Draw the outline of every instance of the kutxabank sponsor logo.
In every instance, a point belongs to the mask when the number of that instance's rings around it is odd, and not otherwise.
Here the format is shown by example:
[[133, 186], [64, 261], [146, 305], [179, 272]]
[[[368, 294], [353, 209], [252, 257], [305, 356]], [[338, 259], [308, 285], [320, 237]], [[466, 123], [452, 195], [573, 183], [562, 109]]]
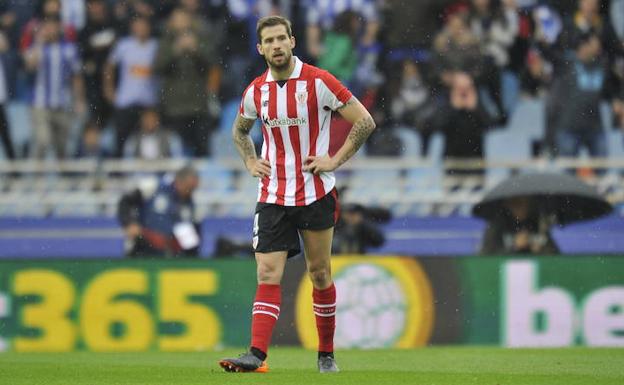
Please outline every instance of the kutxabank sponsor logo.
[[278, 118], [270, 119], [266, 116], [262, 119], [265, 126], [269, 127], [290, 126], [298, 126], [307, 124], [307, 118]]

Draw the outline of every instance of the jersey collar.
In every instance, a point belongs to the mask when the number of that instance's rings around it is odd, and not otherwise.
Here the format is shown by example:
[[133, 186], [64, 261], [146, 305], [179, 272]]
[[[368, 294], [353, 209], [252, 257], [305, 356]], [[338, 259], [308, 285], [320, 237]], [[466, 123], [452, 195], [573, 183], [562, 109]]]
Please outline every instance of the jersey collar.
[[[300, 77], [303, 65], [303, 62], [296, 56], [294, 56], [295, 64], [295, 66], [290, 76], [289, 75], [289, 79], [295, 79]], [[270, 82], [274, 81], [272, 74], [270, 69], [268, 69], [267, 72], [266, 82]]]

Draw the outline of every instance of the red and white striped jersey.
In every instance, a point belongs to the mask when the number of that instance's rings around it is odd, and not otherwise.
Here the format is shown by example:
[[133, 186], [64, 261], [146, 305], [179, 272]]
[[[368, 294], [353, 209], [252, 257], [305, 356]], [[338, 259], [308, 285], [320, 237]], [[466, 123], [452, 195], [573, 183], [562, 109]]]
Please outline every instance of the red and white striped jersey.
[[330, 129], [331, 113], [349, 100], [352, 96], [350, 91], [328, 72], [304, 63], [295, 56], [295, 68], [288, 80], [281, 85], [273, 79], [270, 70], [254, 80], [244, 92], [239, 111], [242, 117], [249, 119], [261, 118], [262, 123], [263, 143], [261, 156], [271, 163], [271, 175], [259, 181], [258, 202], [271, 203], [286, 206], [303, 206], [308, 205], [323, 197], [335, 187], [335, 177], [333, 172], [326, 172], [316, 175], [302, 170], [304, 160], [309, 156], [323, 156], [328, 154], [330, 139]]

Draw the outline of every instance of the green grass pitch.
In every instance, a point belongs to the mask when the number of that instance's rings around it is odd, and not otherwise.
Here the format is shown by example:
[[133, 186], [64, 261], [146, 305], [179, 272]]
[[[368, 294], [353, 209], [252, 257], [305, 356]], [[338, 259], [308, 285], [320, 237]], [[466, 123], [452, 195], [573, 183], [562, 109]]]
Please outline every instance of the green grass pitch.
[[214, 384], [233, 385], [240, 384], [269, 385], [326, 384], [330, 385], [353, 384], [481, 385], [564, 385], [624, 385], [624, 349], [600, 349], [580, 348], [558, 349], [505, 349], [489, 347], [436, 347], [411, 350], [338, 351], [337, 357], [342, 373], [322, 375], [316, 372], [315, 352], [292, 348], [273, 348], [268, 363], [272, 371], [266, 374], [244, 373], [224, 373], [216, 363], [222, 357], [235, 355], [241, 351], [230, 350], [202, 353], [92, 353], [32, 354], [0, 353], [0, 385], [193, 385]]

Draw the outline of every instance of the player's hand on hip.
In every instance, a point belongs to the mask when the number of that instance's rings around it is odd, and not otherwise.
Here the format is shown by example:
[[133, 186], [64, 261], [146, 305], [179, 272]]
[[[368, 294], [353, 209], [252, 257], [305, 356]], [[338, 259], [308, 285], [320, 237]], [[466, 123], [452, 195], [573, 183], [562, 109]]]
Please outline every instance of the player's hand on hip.
[[337, 166], [333, 158], [328, 155], [323, 156], [310, 156], [306, 158], [304, 162], [303, 171], [310, 172], [317, 175], [323, 172], [327, 172], [335, 170]]
[[271, 172], [271, 167], [269, 161], [264, 159], [260, 159], [256, 158], [257, 159], [251, 159], [246, 162], [246, 165], [248, 170], [252, 176], [262, 178], [270, 176]]

